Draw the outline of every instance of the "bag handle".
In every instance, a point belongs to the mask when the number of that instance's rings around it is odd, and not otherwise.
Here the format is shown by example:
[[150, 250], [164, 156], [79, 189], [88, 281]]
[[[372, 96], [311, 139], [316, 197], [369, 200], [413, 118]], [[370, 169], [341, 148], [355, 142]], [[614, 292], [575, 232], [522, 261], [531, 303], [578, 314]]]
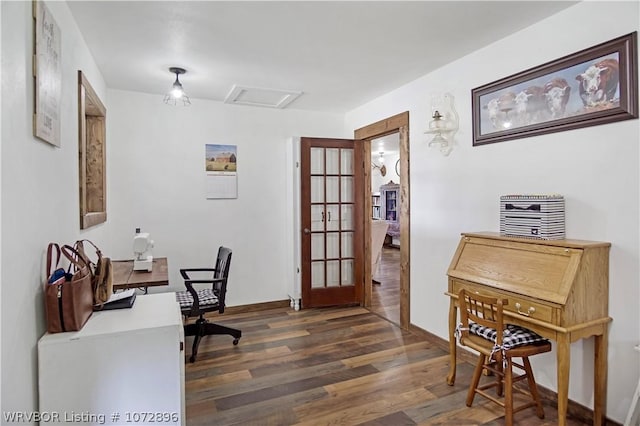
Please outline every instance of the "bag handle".
[[82, 257], [86, 264], [92, 264], [91, 258], [86, 254], [83, 243], [86, 242], [92, 245], [95, 249], [97, 257], [97, 262], [102, 258], [102, 254], [100, 249], [91, 241], [87, 239], [77, 240], [75, 244], [76, 249]]
[[[61, 251], [60, 246], [56, 243], [49, 243], [47, 250], [47, 264], [46, 269], [47, 275], [47, 279], [52, 275], [53, 271], [51, 267], [54, 266], [54, 270], [57, 269], [61, 258]], [[56, 260], [54, 265], [52, 256], [54, 248], [56, 253]]]
[[84, 242], [88, 242], [90, 244], [95, 248], [96, 252], [101, 253], [101, 250], [91, 241], [87, 239], [77, 240], [76, 244], [80, 243], [81, 245]]
[[508, 210], [525, 210], [540, 211], [541, 209], [541, 205], [539, 204], [532, 204], [527, 207], [516, 206], [516, 205], [509, 203], [505, 205], [505, 209]]
[[78, 269], [82, 269], [89, 266], [89, 264], [86, 258], [82, 256], [80, 252], [74, 248], [66, 244], [61, 247], [61, 250], [63, 255]]

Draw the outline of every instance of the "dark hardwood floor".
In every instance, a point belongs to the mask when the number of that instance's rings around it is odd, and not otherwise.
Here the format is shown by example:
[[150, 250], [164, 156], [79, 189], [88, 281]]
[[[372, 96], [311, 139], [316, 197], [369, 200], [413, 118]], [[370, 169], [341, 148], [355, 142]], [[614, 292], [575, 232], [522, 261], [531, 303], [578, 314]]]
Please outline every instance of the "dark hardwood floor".
[[[188, 425], [392, 425], [504, 425], [504, 418], [500, 407], [478, 396], [470, 409], [464, 405], [473, 365], [459, 360], [456, 386], [448, 386], [445, 381], [448, 365], [448, 354], [441, 342], [430, 342], [424, 337], [406, 331], [364, 308], [345, 308], [306, 309], [297, 312], [289, 308], [283, 308], [211, 317], [217, 322], [240, 328], [244, 334], [238, 346], [233, 346], [231, 336], [207, 336], [202, 342], [196, 364], [186, 363], [186, 412]], [[551, 405], [545, 404], [546, 420], [537, 419], [532, 408], [516, 414], [516, 425], [557, 425], [557, 412]], [[187, 338], [185, 360], [190, 354], [192, 339]], [[584, 424], [571, 419], [569, 425]]]

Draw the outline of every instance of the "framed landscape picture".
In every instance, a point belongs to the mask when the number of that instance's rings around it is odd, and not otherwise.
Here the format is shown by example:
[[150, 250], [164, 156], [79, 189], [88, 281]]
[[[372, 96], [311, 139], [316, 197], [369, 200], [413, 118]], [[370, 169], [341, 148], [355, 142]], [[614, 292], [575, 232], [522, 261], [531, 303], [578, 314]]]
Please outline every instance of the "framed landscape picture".
[[472, 89], [473, 146], [619, 121], [638, 117], [637, 32], [629, 34], [477, 88]]

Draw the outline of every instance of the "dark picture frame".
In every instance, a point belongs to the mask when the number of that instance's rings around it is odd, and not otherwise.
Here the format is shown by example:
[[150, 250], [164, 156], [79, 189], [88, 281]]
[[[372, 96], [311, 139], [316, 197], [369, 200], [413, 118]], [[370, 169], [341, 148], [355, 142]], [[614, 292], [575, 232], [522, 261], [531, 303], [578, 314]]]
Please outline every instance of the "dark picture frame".
[[638, 118], [638, 82], [637, 31], [482, 86], [472, 90], [473, 146], [481, 145], [631, 119]]

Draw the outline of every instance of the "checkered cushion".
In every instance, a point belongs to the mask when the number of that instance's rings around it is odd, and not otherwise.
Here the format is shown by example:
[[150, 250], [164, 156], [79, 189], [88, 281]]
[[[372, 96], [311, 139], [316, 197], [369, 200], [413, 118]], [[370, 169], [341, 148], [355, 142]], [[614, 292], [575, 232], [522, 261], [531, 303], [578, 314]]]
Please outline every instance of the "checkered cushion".
[[[200, 308], [204, 308], [210, 305], [218, 304], [218, 298], [213, 292], [211, 288], [199, 290], [197, 292], [199, 303]], [[193, 302], [193, 298], [191, 294], [187, 291], [183, 291], [179, 292], [176, 292], [176, 298], [181, 308], [188, 308], [192, 306]]]
[[[522, 327], [510, 324], [507, 324], [503, 334], [503, 348], [506, 350], [519, 346], [538, 343], [541, 342], [547, 342], [548, 340], [532, 331]], [[496, 341], [497, 331], [492, 328], [485, 327], [473, 322], [469, 322], [469, 333], [482, 337], [495, 343]]]

